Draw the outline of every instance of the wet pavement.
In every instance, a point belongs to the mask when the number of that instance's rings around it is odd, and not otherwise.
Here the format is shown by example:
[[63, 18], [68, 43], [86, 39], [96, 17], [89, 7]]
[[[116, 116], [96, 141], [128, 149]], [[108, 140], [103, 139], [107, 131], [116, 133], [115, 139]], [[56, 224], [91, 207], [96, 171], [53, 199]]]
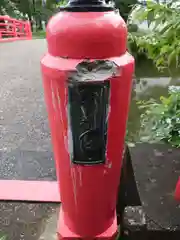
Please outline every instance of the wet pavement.
[[[180, 206], [179, 201], [175, 201], [174, 195], [175, 187], [180, 175], [180, 150], [175, 148], [167, 144], [155, 144], [142, 143], [138, 144], [137, 143], [135, 148], [131, 148], [132, 163], [139, 194], [140, 195], [141, 203], [146, 214], [146, 218], [150, 220], [150, 227], [148, 223], [148, 228], [150, 228], [158, 230], [177, 231], [180, 233]], [[155, 226], [151, 226], [151, 222], [153, 222]]]
[[[52, 153], [46, 110], [44, 102], [43, 90], [41, 78], [40, 65], [40, 60], [46, 49], [46, 44], [45, 40], [35, 40], [31, 41], [20, 41], [9, 43], [0, 44], [0, 74], [1, 78], [0, 97], [0, 151], [11, 152], [14, 150], [20, 150], [40, 152], [51, 151]], [[54, 166], [53, 161], [51, 161], [53, 168]], [[44, 163], [44, 168], [46, 164]]]
[[[0, 228], [1, 234], [7, 237], [6, 240], [38, 240], [36, 239], [45, 240], [50, 240], [48, 239], [55, 240], [56, 238], [56, 232], [57, 210], [58, 208], [56, 204], [50, 204], [16, 203], [7, 203], [0, 203]], [[45, 232], [46, 228], [49, 228], [48, 232]]]
[[[46, 45], [45, 40], [34, 40], [32, 41], [22, 41], [4, 44], [0, 44], [0, 78], [1, 82], [0, 86], [0, 179], [36, 180], [55, 180], [56, 178], [51, 144], [47, 117], [43, 94], [43, 89], [41, 80], [40, 65], [40, 60], [46, 49]], [[0, 234], [5, 235], [8, 240], [35, 240], [39, 239], [43, 240], [56, 239], [56, 234], [57, 214], [59, 206], [56, 204], [38, 204], [10, 202], [0, 202]]]

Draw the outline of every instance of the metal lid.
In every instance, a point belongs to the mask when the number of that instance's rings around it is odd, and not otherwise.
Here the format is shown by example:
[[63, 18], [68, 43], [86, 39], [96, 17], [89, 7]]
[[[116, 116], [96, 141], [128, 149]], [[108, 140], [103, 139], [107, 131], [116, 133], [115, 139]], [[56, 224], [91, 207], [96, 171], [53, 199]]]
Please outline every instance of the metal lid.
[[114, 9], [115, 8], [111, 5], [104, 2], [106, 1], [102, 0], [70, 0], [66, 6], [60, 8], [61, 11], [78, 12], [98, 12], [113, 11]]

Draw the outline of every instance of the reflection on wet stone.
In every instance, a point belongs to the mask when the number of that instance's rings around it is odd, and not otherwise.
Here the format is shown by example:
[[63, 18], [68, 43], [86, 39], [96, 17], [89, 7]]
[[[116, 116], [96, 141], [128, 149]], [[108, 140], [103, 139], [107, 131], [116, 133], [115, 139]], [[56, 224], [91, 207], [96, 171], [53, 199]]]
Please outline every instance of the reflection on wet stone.
[[59, 205], [55, 204], [47, 204], [43, 203], [41, 204], [35, 203], [35, 204], [11, 202], [4, 202], [0, 203], [0, 231], [3, 235], [7, 236], [7, 240], [35, 240], [39, 239], [41, 235], [44, 231], [45, 230], [48, 219], [56, 212], [59, 207]]

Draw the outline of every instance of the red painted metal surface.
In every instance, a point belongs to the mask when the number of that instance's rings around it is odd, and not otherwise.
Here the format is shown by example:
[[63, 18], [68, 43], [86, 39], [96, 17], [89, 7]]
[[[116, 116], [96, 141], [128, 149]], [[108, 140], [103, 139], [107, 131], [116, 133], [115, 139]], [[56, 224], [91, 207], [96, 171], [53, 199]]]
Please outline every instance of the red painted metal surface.
[[176, 185], [175, 194], [175, 199], [178, 201], [180, 201], [180, 177]]
[[0, 42], [6, 42], [20, 40], [28, 40], [32, 39], [32, 35], [30, 22], [28, 21], [23, 21], [19, 20], [6, 16], [0, 16]]
[[58, 186], [57, 182], [40, 181], [30, 181], [10, 180], [0, 180], [0, 201], [28, 201], [35, 202], [55, 202], [59, 203], [60, 201], [60, 195]]
[[[59, 228], [58, 235], [58, 240], [72, 240], [76, 239], [78, 240], [82, 239], [82, 236], [75, 233], [70, 230], [67, 226], [64, 221], [63, 215], [63, 211], [61, 215], [60, 213], [60, 217], [58, 225], [58, 230]], [[111, 226], [105, 231], [101, 234], [97, 235], [92, 238], [93, 237], [83, 237], [83, 239], [90, 240], [94, 239], [101, 240], [112, 240], [116, 239], [117, 235], [117, 223], [115, 218]]]
[[[125, 53], [126, 49], [127, 31], [124, 21], [120, 18], [119, 14], [115, 14], [114, 12], [107, 12], [105, 13], [101, 12], [97, 14], [93, 12], [87, 13], [86, 12], [82, 13], [77, 12], [73, 13], [71, 12], [65, 13], [61, 12], [52, 18], [48, 25], [47, 32], [48, 51], [50, 55], [55, 56], [67, 57], [74, 59], [81, 59], [85, 58], [90, 59], [104, 59], [112, 57], [120, 56]], [[60, 27], [59, 24], [63, 24]]]
[[[129, 104], [130, 100], [132, 77], [134, 65], [134, 59], [126, 51], [127, 30], [124, 22], [120, 16], [113, 12], [108, 12], [104, 13], [100, 12], [92, 13], [93, 12], [80, 13], [60, 12], [50, 20], [47, 30], [48, 53], [43, 58], [41, 63], [42, 67], [43, 81], [46, 101], [52, 137], [58, 182], [61, 195], [62, 206], [60, 216], [59, 239], [113, 239], [117, 231], [116, 212], [116, 199], [119, 182], [121, 163]], [[67, 79], [68, 72], [76, 69], [77, 64], [88, 58], [92, 60], [97, 59], [104, 59], [114, 61], [118, 66], [120, 76], [110, 79], [111, 84], [109, 122], [108, 123], [107, 149], [106, 163], [92, 166], [78, 165], [72, 164], [69, 151], [68, 124], [67, 108], [68, 104]]]

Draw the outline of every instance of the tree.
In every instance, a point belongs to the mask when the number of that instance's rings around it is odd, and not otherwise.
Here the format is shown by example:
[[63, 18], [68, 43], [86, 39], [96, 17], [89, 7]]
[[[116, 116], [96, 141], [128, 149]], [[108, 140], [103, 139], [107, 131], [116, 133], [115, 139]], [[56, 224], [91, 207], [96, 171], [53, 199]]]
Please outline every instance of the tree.
[[62, 6], [65, 6], [66, 5], [68, 1], [66, 0], [60, 0], [59, 2], [58, 0], [56, 7], [58, 8]]
[[123, 20], [127, 21], [129, 13], [130, 13], [134, 5], [137, 4], [137, 0], [115, 0], [115, 6], [119, 9], [121, 16], [125, 19]]
[[166, 3], [155, 2], [151, 0], [147, 0], [147, 5], [145, 7], [138, 5], [134, 8], [133, 12], [134, 18], [139, 20], [140, 22], [147, 21], [149, 27], [149, 31], [146, 31], [146, 34], [138, 36], [133, 36], [133, 39], [136, 43], [139, 52], [143, 52], [148, 58], [153, 60], [155, 64], [159, 69], [168, 68], [175, 67], [173, 66], [180, 67], [180, 44], [179, 46], [180, 38], [180, 0], [171, 0]]
[[20, 16], [21, 15], [19, 10], [14, 2], [10, 0], [0, 0], [0, 15], [8, 15], [12, 17], [16, 17], [19, 18]]
[[29, 20], [31, 21], [32, 28], [33, 26], [33, 20], [36, 24], [36, 30], [42, 30], [42, 20], [47, 21], [49, 18], [54, 12], [54, 10], [56, 6], [56, 0], [45, 0], [47, 1], [43, 4], [42, 0], [12, 0], [19, 10], [25, 16], [27, 15]]

